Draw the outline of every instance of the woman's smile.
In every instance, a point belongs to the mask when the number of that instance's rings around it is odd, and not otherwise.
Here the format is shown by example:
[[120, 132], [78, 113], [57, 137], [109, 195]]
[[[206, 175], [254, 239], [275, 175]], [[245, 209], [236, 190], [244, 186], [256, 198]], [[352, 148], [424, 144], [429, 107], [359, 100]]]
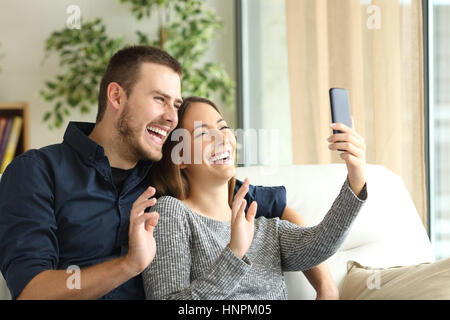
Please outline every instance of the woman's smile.
[[232, 154], [230, 151], [223, 151], [225, 152], [220, 152], [215, 154], [208, 159], [208, 163], [215, 165], [225, 165], [234, 164]]

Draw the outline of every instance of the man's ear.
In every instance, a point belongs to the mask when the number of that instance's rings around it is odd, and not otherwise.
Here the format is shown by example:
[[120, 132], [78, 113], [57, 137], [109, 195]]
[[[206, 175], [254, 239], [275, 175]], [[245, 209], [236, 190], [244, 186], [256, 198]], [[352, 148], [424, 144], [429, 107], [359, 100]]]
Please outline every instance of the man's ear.
[[107, 88], [107, 99], [109, 103], [115, 110], [119, 110], [123, 103], [124, 96], [124, 92], [121, 86], [116, 82], [110, 82]]

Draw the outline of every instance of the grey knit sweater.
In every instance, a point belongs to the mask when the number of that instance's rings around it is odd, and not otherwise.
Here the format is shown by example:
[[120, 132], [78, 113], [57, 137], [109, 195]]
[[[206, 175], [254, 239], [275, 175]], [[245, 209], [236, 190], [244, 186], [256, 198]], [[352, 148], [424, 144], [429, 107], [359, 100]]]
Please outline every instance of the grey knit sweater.
[[230, 222], [223, 222], [200, 215], [192, 211], [179, 200], [168, 196], [161, 197], [151, 210], [159, 212], [160, 218], [154, 232], [157, 248], [157, 252], [155, 258], [142, 274], [147, 299], [287, 299], [287, 295], [283, 271], [301, 271], [313, 268], [334, 254], [343, 242], [350, 227], [367, 196], [367, 190], [365, 185], [359, 197], [352, 192], [347, 178], [331, 208], [321, 223], [313, 227], [301, 227], [278, 218], [268, 219], [262, 217], [255, 219], [255, 228], [253, 241], [246, 255], [240, 260], [227, 246], [230, 240]]

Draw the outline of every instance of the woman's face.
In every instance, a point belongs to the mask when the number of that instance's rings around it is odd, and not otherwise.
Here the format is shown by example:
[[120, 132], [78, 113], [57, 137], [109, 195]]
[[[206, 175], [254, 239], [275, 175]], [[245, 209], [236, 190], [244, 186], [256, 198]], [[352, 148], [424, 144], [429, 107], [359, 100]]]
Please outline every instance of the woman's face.
[[191, 155], [190, 163], [184, 163], [180, 166], [186, 173], [190, 179], [200, 179], [196, 181], [203, 181], [213, 178], [227, 181], [235, 175], [235, 167], [234, 163], [236, 143], [234, 135], [221, 115], [209, 104], [198, 102], [190, 104], [182, 120], [183, 126], [190, 134], [190, 145]]

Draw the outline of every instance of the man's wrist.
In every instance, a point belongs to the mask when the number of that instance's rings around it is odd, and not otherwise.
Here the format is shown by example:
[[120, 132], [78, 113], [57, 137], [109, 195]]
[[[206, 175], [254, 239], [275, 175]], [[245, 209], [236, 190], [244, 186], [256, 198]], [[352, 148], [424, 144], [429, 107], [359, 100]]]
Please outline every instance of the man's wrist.
[[123, 256], [119, 258], [118, 257], [119, 263], [119, 264], [123, 272], [129, 276], [129, 278], [132, 278], [140, 274], [143, 270], [143, 269], [137, 267], [131, 262], [131, 258], [127, 254]]

